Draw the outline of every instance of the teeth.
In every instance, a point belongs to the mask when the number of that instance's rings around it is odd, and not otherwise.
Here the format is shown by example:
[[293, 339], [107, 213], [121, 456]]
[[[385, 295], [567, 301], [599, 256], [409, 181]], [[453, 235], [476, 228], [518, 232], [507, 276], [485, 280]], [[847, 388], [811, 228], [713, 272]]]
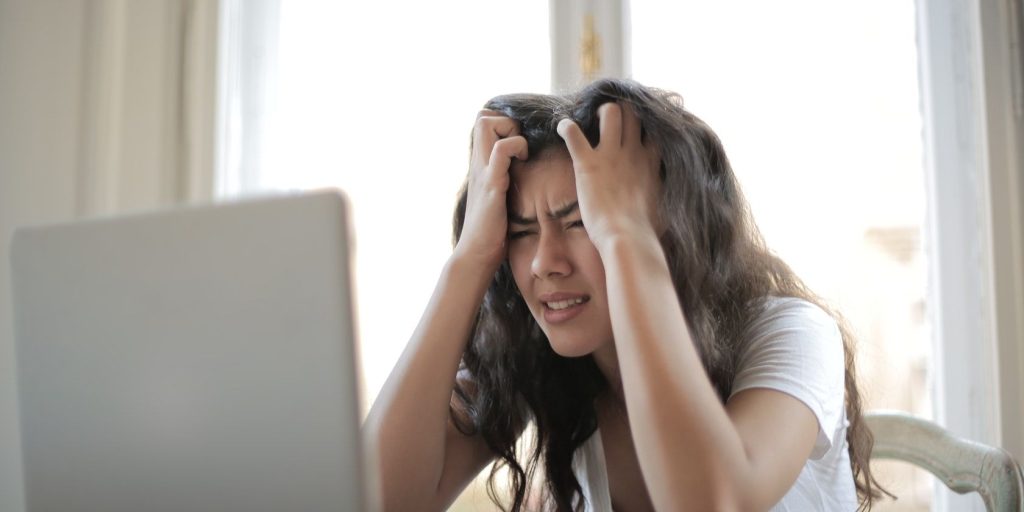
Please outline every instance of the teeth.
[[545, 304], [549, 307], [554, 310], [562, 310], [575, 305], [583, 303], [584, 301], [583, 297], [577, 297], [579, 298], [570, 299], [559, 301], [549, 302]]

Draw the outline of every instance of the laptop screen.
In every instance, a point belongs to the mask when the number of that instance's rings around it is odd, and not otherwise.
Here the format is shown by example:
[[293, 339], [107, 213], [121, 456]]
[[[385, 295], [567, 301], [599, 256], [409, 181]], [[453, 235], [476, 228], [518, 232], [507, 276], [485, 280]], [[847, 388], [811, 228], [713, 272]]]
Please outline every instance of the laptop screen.
[[359, 396], [350, 284], [348, 208], [338, 192], [322, 192], [19, 230], [12, 245], [12, 258], [17, 366], [27, 504], [30, 511], [363, 510], [364, 485], [359, 438]]

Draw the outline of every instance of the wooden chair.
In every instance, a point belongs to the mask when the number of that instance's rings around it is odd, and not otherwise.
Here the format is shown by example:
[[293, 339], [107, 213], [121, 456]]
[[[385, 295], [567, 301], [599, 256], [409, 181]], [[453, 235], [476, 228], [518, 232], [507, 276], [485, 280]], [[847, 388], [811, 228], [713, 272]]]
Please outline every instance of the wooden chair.
[[958, 493], [979, 492], [989, 512], [1013, 512], [1024, 511], [1024, 479], [1020, 465], [1006, 451], [979, 443], [955, 437], [936, 424], [900, 412], [872, 412], [865, 414], [866, 423], [874, 435], [874, 447], [870, 456], [874, 459], [894, 459], [904, 461], [927, 470], [937, 477], [952, 490]]

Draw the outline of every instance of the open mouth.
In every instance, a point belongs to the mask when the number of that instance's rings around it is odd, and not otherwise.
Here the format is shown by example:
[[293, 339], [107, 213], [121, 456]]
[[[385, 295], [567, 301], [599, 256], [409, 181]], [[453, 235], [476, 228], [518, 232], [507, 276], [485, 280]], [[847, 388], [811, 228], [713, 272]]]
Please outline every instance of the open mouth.
[[564, 310], [588, 302], [591, 298], [584, 296], [580, 297], [548, 302], [543, 302], [544, 306], [548, 309], [556, 311]]

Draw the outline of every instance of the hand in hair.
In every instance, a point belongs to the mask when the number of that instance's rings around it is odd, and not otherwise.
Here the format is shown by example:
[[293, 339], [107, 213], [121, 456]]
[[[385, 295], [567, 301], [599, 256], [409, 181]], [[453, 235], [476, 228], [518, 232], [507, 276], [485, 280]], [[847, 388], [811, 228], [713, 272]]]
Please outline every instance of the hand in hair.
[[660, 160], [657, 150], [649, 143], [645, 145], [641, 139], [641, 122], [628, 104], [624, 106], [617, 103], [604, 103], [598, 110], [600, 137], [597, 147], [591, 147], [580, 127], [570, 119], [563, 119], [557, 126], [558, 134], [564, 139], [573, 162], [579, 206], [588, 235], [598, 250], [618, 237], [651, 234], [657, 235], [658, 229], [657, 217], [658, 175]]
[[464, 228], [454, 253], [457, 257], [476, 263], [492, 274], [506, 257], [507, 215], [506, 197], [510, 184], [509, 169], [512, 157], [525, 161], [528, 157], [527, 141], [521, 136], [517, 122], [492, 110], [482, 110], [478, 115], [472, 134], [472, 146], [467, 189], [468, 193]]

